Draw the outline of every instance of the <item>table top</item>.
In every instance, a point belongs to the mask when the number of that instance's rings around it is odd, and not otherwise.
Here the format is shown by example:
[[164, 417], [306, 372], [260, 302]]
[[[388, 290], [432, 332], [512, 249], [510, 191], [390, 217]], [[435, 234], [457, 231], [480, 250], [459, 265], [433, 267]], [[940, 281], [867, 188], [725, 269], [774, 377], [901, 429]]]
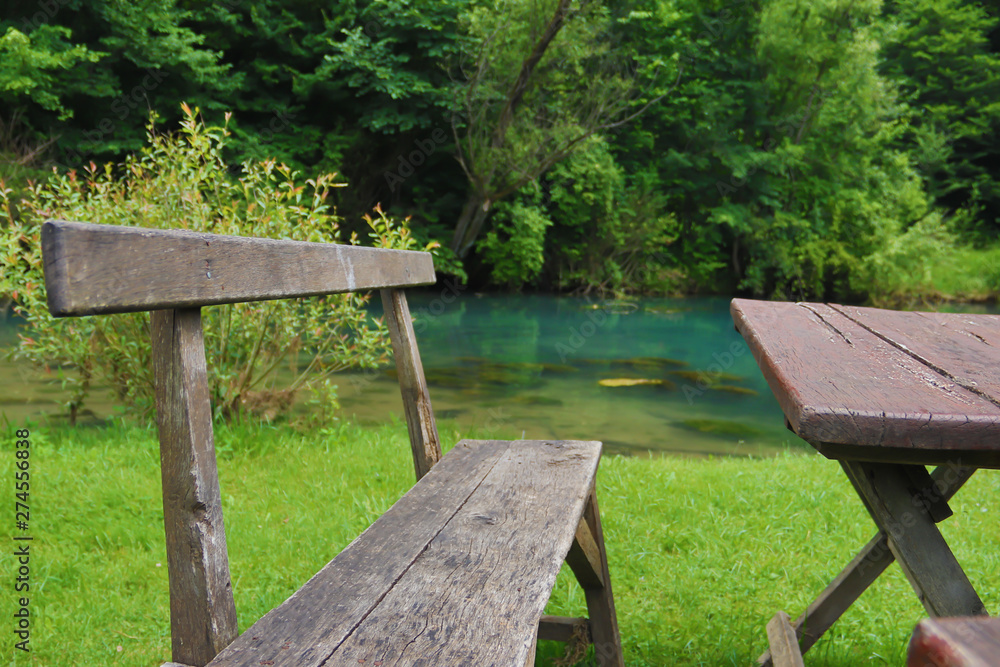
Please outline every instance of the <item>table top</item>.
[[780, 404], [793, 431], [830, 458], [934, 464], [950, 463], [1000, 468], [1000, 316], [896, 311], [831, 304], [773, 302], [733, 299], [731, 314]]

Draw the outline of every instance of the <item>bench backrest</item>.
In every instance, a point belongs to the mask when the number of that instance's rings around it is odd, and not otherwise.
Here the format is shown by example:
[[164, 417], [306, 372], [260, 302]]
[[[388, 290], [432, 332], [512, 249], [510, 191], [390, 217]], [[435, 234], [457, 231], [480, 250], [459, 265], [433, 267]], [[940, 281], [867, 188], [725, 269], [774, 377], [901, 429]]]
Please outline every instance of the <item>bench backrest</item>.
[[399, 288], [435, 283], [430, 253], [331, 244], [225, 236], [176, 230], [158, 230], [49, 220], [41, 231], [46, 288], [50, 312], [56, 317], [150, 311], [152, 351], [170, 590], [173, 661], [189, 665], [203, 665], [237, 637], [236, 611], [233, 601], [215, 453], [200, 306], [380, 289], [402, 393], [417, 480], [441, 458], [440, 445], [405, 294]]

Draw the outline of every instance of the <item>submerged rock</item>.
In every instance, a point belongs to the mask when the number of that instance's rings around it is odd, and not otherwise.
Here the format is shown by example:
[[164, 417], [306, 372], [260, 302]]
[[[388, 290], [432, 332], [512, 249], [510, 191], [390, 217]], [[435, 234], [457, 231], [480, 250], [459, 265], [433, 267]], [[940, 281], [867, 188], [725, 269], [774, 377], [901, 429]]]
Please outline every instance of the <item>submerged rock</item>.
[[717, 372], [693, 370], [673, 370], [675, 371], [668, 371], [672, 374], [690, 381], [711, 385], [715, 385], [721, 382], [740, 382], [746, 379], [742, 376], [721, 372]]
[[760, 394], [756, 390], [749, 388], [732, 385], [717, 385], [709, 387], [709, 390], [740, 395], [756, 396]]
[[748, 425], [737, 422], [725, 420], [707, 419], [687, 419], [678, 423], [682, 426], [703, 433], [708, 433], [741, 437], [755, 437], [764, 434], [761, 430]]
[[643, 386], [655, 386], [662, 385], [664, 381], [658, 379], [636, 378], [611, 378], [599, 380], [598, 384], [605, 387], [620, 387]]

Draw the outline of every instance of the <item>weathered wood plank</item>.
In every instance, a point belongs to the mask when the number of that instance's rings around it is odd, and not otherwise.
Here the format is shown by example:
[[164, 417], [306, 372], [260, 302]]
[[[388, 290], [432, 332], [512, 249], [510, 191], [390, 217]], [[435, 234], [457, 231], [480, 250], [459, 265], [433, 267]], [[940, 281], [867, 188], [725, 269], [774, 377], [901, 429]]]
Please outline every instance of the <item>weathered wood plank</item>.
[[306, 296], [382, 288], [433, 284], [435, 280], [431, 254], [422, 252], [376, 249], [356, 246], [214, 235], [177, 230], [159, 230], [57, 221], [45, 222], [41, 233], [49, 308], [54, 317], [151, 310]]
[[1000, 618], [973, 617], [969, 618], [925, 619], [918, 624], [909, 645], [907, 667], [992, 667], [998, 664], [1000, 653]]
[[533, 650], [538, 623], [562, 563], [567, 554], [596, 473], [601, 443], [566, 441], [515, 441], [467, 502], [327, 664], [334, 665], [380, 664], [384, 667], [400, 665], [522, 665]]
[[381, 293], [387, 325], [390, 334], [408, 429], [416, 475], [419, 481], [441, 458], [441, 446], [410, 313], [404, 292], [400, 290], [382, 290]]
[[796, 634], [791, 625], [788, 614], [780, 610], [769, 622], [766, 627], [770, 650], [775, 667], [805, 667], [797, 640]]
[[597, 499], [596, 490], [592, 486], [583, 516], [600, 551], [600, 563], [603, 585], [599, 588], [583, 584], [587, 604], [596, 661], [602, 667], [624, 667], [622, 648], [608, 565], [603, 531]]
[[572, 545], [566, 559], [574, 574], [584, 588], [602, 588], [604, 584], [600, 549], [585, 518], [581, 517]]
[[591, 637], [589, 619], [581, 617], [563, 617], [548, 615], [543, 615], [539, 621], [538, 634], [538, 639], [556, 641], [567, 643], [573, 640], [581, 641], [587, 644], [591, 643]]
[[200, 309], [159, 311], [151, 313], [152, 352], [159, 438], [171, 615], [172, 657], [174, 661], [201, 667], [237, 637], [237, 618], [233, 599], [216, 463]]
[[325, 662], [341, 643], [381, 600], [466, 501], [509, 447], [509, 443], [494, 441], [463, 441], [456, 445], [438, 465], [341, 553], [280, 606], [265, 615], [211, 663], [213, 667], [257, 667], [261, 664], [272, 664], [277, 667], [306, 667], [333, 664]]
[[735, 299], [731, 313], [796, 434], [812, 443], [821, 443], [825, 455], [834, 444], [853, 448], [850, 453], [862, 457], [875, 447], [897, 452], [904, 458], [909, 450], [926, 450], [921, 454], [931, 462], [945, 462], [965, 451], [983, 451], [1000, 463], [1000, 446], [994, 434], [1000, 426], [1000, 407], [965, 389], [833, 309], [822, 304], [769, 303]]
[[842, 461], [841, 464], [879, 529], [888, 534], [889, 546], [900, 566], [928, 613], [933, 616], [966, 616], [986, 614], [985, 607], [930, 516], [913, 501], [928, 490], [909, 488], [910, 478], [901, 465], [894, 464]]
[[[896, 559], [888, 545], [888, 536], [880, 530], [869, 542], [792, 624], [799, 638], [799, 645], [802, 653], [806, 653], [861, 595], [888, 567]], [[948, 465], [936, 468], [931, 475], [933, 496], [947, 502], [974, 473], [975, 469]], [[769, 649], [758, 660], [761, 667], [773, 667]]]
[[1000, 365], [1000, 316], [974, 316], [952, 313], [917, 313], [838, 305], [833, 308], [885, 340], [969, 391], [1000, 405], [1000, 375], [996, 370]]

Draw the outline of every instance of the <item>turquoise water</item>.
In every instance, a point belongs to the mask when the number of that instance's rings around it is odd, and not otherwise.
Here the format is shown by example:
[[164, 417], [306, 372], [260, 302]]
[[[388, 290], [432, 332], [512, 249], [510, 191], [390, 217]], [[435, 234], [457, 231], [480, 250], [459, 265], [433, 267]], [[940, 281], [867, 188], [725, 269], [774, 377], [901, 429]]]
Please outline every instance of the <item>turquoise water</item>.
[[[807, 447], [783, 427], [783, 416], [740, 335], [734, 330], [727, 298], [643, 299], [631, 303], [545, 296], [496, 296], [458, 295], [446, 291], [410, 296], [411, 310], [434, 408], [445, 427], [451, 419], [462, 429], [472, 426], [505, 437], [600, 439], [608, 450], [621, 453], [660, 452], [731, 455], [767, 454], [787, 447]], [[391, 377], [350, 376], [340, 387], [343, 410], [363, 421], [375, 421], [388, 410], [402, 410]]]
[[[474, 432], [475, 437], [593, 439], [604, 441], [606, 451], [625, 454], [669, 453], [691, 455], [767, 455], [781, 450], [812, 451], [808, 446], [784, 428], [782, 414], [731, 319], [728, 298], [649, 299], [621, 302], [547, 296], [503, 296], [471, 294], [445, 288], [410, 295], [410, 305], [433, 404], [444, 440]], [[0, 354], [0, 414], [17, 421], [47, 413], [58, 415], [65, 398], [54, 373], [44, 377], [25, 365], [6, 361]], [[384, 422], [390, 414], [403, 415], [398, 386], [388, 370], [337, 375], [343, 415], [365, 423]], [[97, 387], [88, 402], [83, 418], [104, 418], [116, 412], [110, 391]], [[0, 351], [14, 342], [13, 322], [0, 322]], [[960, 305], [964, 311], [984, 309]]]

